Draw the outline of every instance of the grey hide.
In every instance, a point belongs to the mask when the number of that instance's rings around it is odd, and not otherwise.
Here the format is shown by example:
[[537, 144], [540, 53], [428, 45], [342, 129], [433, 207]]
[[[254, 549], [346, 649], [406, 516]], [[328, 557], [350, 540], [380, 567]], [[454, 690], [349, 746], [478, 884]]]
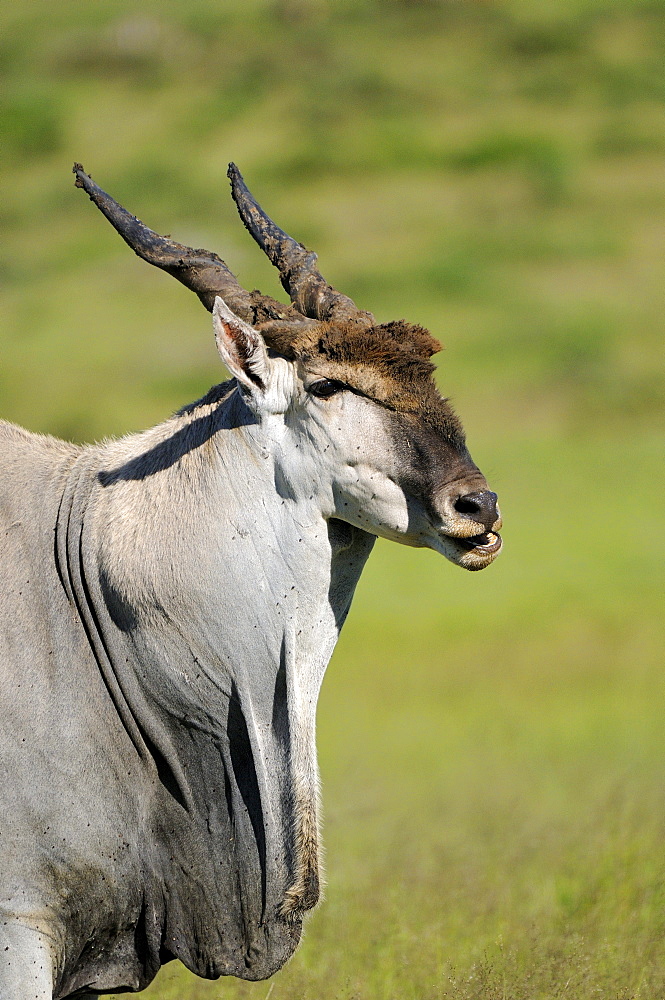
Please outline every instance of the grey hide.
[[[303, 853], [303, 842], [316, 839], [316, 821], [302, 815], [302, 800], [316, 795], [316, 760], [309, 759], [318, 686], [375, 536], [333, 519], [299, 520], [296, 506], [276, 492], [274, 464], [261, 448], [253, 418], [232, 382], [200, 402], [148, 432], [99, 446], [80, 448], [0, 422], [0, 661], [2, 809], [0, 813], [0, 997], [5, 1000], [40, 1000], [145, 987], [165, 961], [176, 957], [201, 977], [267, 978], [285, 962], [299, 941], [302, 913], [317, 896], [316, 872]], [[309, 677], [307, 700], [301, 697], [299, 670]], [[289, 889], [301, 897], [284, 909]]]

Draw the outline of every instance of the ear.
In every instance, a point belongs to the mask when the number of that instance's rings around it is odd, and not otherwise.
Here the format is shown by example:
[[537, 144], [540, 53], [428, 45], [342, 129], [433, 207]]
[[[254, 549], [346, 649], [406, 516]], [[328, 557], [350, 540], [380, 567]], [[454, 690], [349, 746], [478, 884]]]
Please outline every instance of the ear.
[[213, 320], [216, 343], [222, 360], [229, 370], [242, 385], [254, 392], [257, 390], [264, 391], [267, 385], [270, 365], [265, 344], [260, 334], [252, 327], [234, 314], [221, 297], [216, 296], [213, 310]]

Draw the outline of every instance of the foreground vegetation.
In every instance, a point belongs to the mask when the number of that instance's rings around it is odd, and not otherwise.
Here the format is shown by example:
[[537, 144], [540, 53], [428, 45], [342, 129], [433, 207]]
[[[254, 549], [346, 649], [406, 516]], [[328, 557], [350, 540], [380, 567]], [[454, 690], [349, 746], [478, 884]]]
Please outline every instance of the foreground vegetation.
[[535, 1000], [555, 997], [648, 1000], [665, 997], [665, 833], [663, 627], [663, 373], [657, 363], [665, 311], [665, 81], [662, 75], [665, 21], [661, 4], [607, 0], [546, 3], [326, 0], [143, 2], [92, 0], [84, 6], [19, 1], [0, 10], [2, 240], [0, 244], [0, 413], [30, 427], [81, 440], [134, 430], [157, 421], [222, 378], [205, 312], [190, 293], [135, 260], [94, 211], [68, 174], [74, 159], [155, 229], [221, 252], [246, 285], [279, 294], [274, 277], [239, 225], [223, 179], [227, 160], [236, 159], [258, 197], [281, 224], [319, 251], [324, 274], [383, 320], [404, 315], [427, 326], [446, 343], [439, 380], [462, 414], [474, 457], [502, 497], [506, 551], [486, 574], [462, 574], [434, 555], [378, 543], [324, 685], [319, 716], [328, 877], [327, 899], [309, 921], [302, 949], [270, 984], [203, 983], [173, 964], [145, 994], [153, 1000], [228, 998]]

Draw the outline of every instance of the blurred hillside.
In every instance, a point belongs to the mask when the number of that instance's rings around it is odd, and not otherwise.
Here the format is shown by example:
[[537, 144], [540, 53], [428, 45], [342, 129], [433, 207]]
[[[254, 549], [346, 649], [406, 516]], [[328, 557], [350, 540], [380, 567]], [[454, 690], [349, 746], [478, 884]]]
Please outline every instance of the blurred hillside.
[[[663, 876], [663, 539], [657, 528], [663, 492], [663, 320], [665, 305], [665, 9], [659, 0], [178, 0], [89, 0], [84, 4], [19, 0], [0, 8], [0, 415], [34, 429], [85, 441], [139, 429], [163, 418], [222, 378], [207, 315], [194, 295], [134, 257], [73, 182], [71, 165], [79, 160], [101, 186], [157, 231], [221, 254], [245, 286], [283, 295], [268, 265], [242, 228], [227, 190], [226, 164], [234, 159], [257, 198], [280, 225], [318, 252], [325, 277], [382, 320], [405, 316], [430, 328], [445, 344], [438, 377], [463, 418], [473, 456], [502, 497], [506, 550], [487, 574], [461, 574], [430, 554], [378, 545], [324, 687], [321, 705], [321, 751], [330, 879], [329, 900], [313, 918], [304, 948], [275, 982], [273, 997], [454, 998], [665, 997], [665, 880]], [[152, 998], [265, 997], [269, 986], [202, 985], [174, 968], [154, 985]]]
[[652, 365], [663, 316], [665, 101], [665, 20], [661, 3], [618, 2], [534, 3], [283, 0], [216, 4], [200, 1], [165, 4], [92, 0], [83, 8], [41, 0], [4, 6], [0, 16], [2, 235], [1, 281], [4, 349], [0, 398], [3, 411], [27, 424], [80, 438], [143, 426], [217, 378], [212, 350], [205, 351], [206, 318], [180, 289], [132, 259], [67, 177], [76, 158], [113, 194], [157, 230], [219, 250], [247, 284], [276, 285], [238, 223], [226, 189], [225, 166], [233, 158], [275, 218], [319, 252], [325, 273], [384, 319], [400, 313], [430, 325], [449, 347], [445, 365], [455, 366], [450, 392], [492, 414], [498, 430], [535, 422], [556, 429], [647, 419], [663, 401], [662, 380]]

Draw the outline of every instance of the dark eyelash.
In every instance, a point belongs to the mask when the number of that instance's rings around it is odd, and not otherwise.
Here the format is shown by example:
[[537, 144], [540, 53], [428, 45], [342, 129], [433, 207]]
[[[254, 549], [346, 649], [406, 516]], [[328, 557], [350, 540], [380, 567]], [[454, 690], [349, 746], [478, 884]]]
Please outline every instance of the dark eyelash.
[[322, 379], [311, 384], [308, 389], [309, 393], [319, 398], [328, 398], [337, 393], [343, 391], [347, 388], [345, 384], [336, 380]]

